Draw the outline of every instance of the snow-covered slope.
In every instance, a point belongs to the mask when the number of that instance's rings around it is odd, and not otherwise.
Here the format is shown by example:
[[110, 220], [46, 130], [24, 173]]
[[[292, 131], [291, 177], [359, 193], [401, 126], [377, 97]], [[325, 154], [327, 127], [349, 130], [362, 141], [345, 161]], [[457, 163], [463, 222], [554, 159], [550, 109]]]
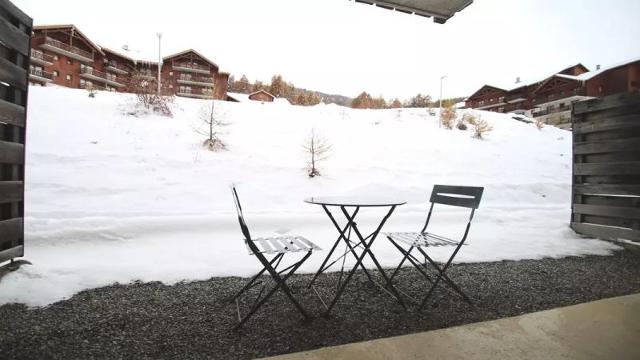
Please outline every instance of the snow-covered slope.
[[[473, 139], [471, 131], [438, 129], [436, 117], [429, 117], [424, 109], [354, 110], [333, 105], [300, 107], [277, 104], [215, 102], [217, 114], [230, 123], [223, 136], [229, 151], [209, 152], [200, 146], [204, 138], [193, 130], [203, 125], [198, 116], [207, 101], [178, 98], [173, 106], [174, 118], [151, 115], [139, 117], [125, 115], [134, 101], [130, 95], [100, 92], [95, 99], [80, 90], [32, 87], [30, 91], [27, 158], [26, 257], [34, 263], [6, 276], [0, 284], [0, 303], [17, 301], [39, 306], [67, 297], [84, 288], [134, 280], [171, 282], [225, 275], [250, 275], [259, 265], [246, 252], [236, 220], [228, 184], [236, 182], [251, 230], [256, 235], [301, 233], [324, 248], [330, 248], [337, 234], [321, 208], [303, 202], [304, 198], [316, 195], [381, 195], [402, 197], [410, 203], [398, 208], [384, 229], [391, 231], [420, 230], [433, 183], [485, 186], [485, 194], [470, 233], [469, 243], [458, 256], [457, 261], [485, 261], [608, 253], [616, 247], [606, 242], [579, 238], [569, 228], [571, 133], [548, 126], [539, 131], [534, 125], [514, 121], [507, 115], [477, 112], [495, 128], [484, 140]], [[323, 177], [311, 179], [305, 175], [306, 158], [302, 147], [312, 127], [325, 136], [332, 144], [331, 157], [320, 165]], [[465, 218], [459, 211], [446, 209], [434, 221], [437, 229], [453, 236], [462, 234]], [[381, 236], [373, 247], [385, 266], [396, 265], [400, 255]], [[377, 224], [380, 214], [372, 209], [360, 212], [358, 226], [367, 228]], [[314, 271], [326, 253], [320, 251], [301, 269], [304, 273]], [[435, 258], [444, 260], [451, 249], [436, 249]]]

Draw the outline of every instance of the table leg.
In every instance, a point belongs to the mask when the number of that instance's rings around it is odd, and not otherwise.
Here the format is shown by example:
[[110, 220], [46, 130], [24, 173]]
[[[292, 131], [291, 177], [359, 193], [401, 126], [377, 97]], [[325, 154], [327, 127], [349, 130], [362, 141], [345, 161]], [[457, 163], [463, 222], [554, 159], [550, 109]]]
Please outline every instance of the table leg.
[[[370, 249], [373, 242], [384, 224], [394, 211], [395, 207], [394, 205], [389, 211], [376, 231], [370, 241], [368, 246], [366, 246], [364, 252], [367, 253], [374, 263], [384, 280], [386, 284], [390, 289], [393, 294], [389, 294], [394, 296], [406, 311], [406, 307], [399, 294], [393, 285], [390, 278], [386, 274], [384, 270], [373, 253]], [[348, 218], [350, 223], [353, 223], [352, 227], [357, 237], [363, 241], [363, 237], [356, 225], [349, 216], [347, 212], [343, 209], [344, 215]]]
[[[361, 266], [364, 258], [370, 251], [369, 249], [375, 240], [380, 231], [385, 223], [394, 211], [396, 206], [394, 204], [383, 219], [375, 231], [371, 235], [371, 237], [368, 243], [365, 240], [361, 235], [357, 235], [364, 244], [364, 250], [357, 258], [356, 264], [353, 267], [347, 276], [347, 277], [335, 296], [328, 308], [325, 315], [329, 315], [329, 314], [333, 307], [344, 291], [348, 283], [359, 266]], [[353, 218], [348, 216], [347, 216], [350, 226], [354, 228], [357, 228], [353, 222]], [[392, 288], [393, 290], [404, 308], [404, 303], [401, 301], [399, 296], [393, 287]], [[360, 234], [358, 230], [356, 234]], [[383, 276], [387, 279], [385, 274]], [[342, 212], [345, 212], [344, 208]]]
[[[322, 207], [327, 214], [333, 224], [339, 232], [339, 236], [329, 253], [307, 287], [311, 287], [319, 275], [326, 270], [325, 266], [334, 252], [341, 240], [344, 240], [349, 249], [356, 260], [358, 256], [353, 247], [351, 246], [350, 241], [345, 235], [354, 222], [349, 220], [347, 224], [342, 230], [330, 211], [328, 210], [327, 206], [323, 205]], [[349, 219], [354, 219], [358, 213], [361, 207], [356, 207], [352, 215], [346, 218]], [[369, 279], [369, 280], [373, 282], [371, 276], [364, 265], [365, 264], [360, 264], [361, 267]], [[343, 212], [346, 211], [342, 206]], [[343, 257], [348, 253], [346, 253], [341, 256]], [[329, 265], [330, 267], [333, 263]]]

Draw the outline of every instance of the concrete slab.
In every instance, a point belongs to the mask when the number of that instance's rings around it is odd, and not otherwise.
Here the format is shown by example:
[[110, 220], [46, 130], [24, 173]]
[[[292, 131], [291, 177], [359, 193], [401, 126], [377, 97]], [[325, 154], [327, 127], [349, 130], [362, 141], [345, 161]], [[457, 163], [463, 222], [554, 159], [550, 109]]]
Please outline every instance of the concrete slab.
[[338, 346], [274, 357], [269, 359], [285, 360], [364, 359], [370, 360], [385, 359], [587, 359], [640, 359], [640, 294], [634, 294], [513, 317], [420, 333]]

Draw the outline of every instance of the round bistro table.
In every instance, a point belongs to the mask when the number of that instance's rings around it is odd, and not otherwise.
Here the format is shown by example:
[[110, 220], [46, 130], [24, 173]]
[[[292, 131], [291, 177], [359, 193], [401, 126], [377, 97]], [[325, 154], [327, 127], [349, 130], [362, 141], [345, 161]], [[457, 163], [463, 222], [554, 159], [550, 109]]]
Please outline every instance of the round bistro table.
[[[372, 245], [385, 223], [392, 214], [397, 206], [406, 204], [405, 200], [392, 197], [360, 196], [328, 196], [324, 197], [311, 197], [303, 200], [307, 203], [321, 206], [339, 233], [339, 236], [308, 286], [311, 287], [319, 275], [341, 259], [351, 254], [357, 261], [342, 283], [342, 268], [338, 283], [338, 290], [328, 307], [320, 297], [326, 309], [326, 315], [328, 315], [344, 291], [356, 270], [360, 267], [371, 282], [396, 299], [406, 311], [406, 306], [381, 266], [371, 249]], [[374, 208], [388, 208], [386, 215], [381, 219], [376, 229], [367, 236], [363, 236], [355, 221], [355, 219], [361, 208]], [[366, 255], [372, 260], [385, 282], [384, 286], [377, 283], [363, 264]], [[348, 222], [344, 227], [340, 226], [329, 209], [330, 207], [338, 208]], [[341, 241], [345, 243], [347, 250], [331, 263], [327, 264]], [[358, 254], [357, 249], [362, 246], [362, 252]], [[351, 239], [352, 232], [356, 239]]]

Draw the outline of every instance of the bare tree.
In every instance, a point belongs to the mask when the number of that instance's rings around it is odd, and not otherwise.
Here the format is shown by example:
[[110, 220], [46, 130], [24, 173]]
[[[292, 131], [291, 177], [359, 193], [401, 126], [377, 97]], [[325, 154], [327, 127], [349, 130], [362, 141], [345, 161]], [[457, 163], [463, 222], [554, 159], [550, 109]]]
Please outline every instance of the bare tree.
[[201, 109], [200, 118], [206, 126], [206, 129], [198, 128], [194, 130], [201, 135], [207, 136], [207, 139], [203, 143], [204, 147], [211, 151], [225, 150], [226, 146], [219, 136], [222, 128], [230, 124], [224, 120], [225, 116], [216, 112], [215, 107], [215, 103], [212, 99], [210, 107], [204, 107]]
[[305, 143], [304, 148], [305, 152], [309, 154], [310, 158], [308, 165], [308, 176], [312, 178], [316, 176], [321, 176], [320, 172], [317, 167], [317, 163], [328, 158], [329, 152], [331, 150], [331, 146], [327, 140], [320, 135], [316, 133], [315, 129], [312, 129]]
[[478, 117], [473, 125], [474, 131], [474, 136], [472, 137], [479, 139], [483, 139], [483, 135], [493, 130], [493, 127], [485, 120], [480, 117]]
[[[147, 109], [159, 114], [171, 117], [172, 113], [169, 104], [173, 102], [173, 96], [165, 96], [157, 93], [157, 81], [154, 77], [140, 71], [135, 71], [132, 75], [126, 89], [127, 91], [136, 95], [137, 102], [146, 109]], [[165, 91], [166, 93], [166, 89], [161, 89]]]
[[440, 120], [443, 127], [447, 129], [452, 129], [457, 116], [455, 105], [454, 103], [450, 102], [448, 103], [450, 104], [445, 105], [440, 116]]

